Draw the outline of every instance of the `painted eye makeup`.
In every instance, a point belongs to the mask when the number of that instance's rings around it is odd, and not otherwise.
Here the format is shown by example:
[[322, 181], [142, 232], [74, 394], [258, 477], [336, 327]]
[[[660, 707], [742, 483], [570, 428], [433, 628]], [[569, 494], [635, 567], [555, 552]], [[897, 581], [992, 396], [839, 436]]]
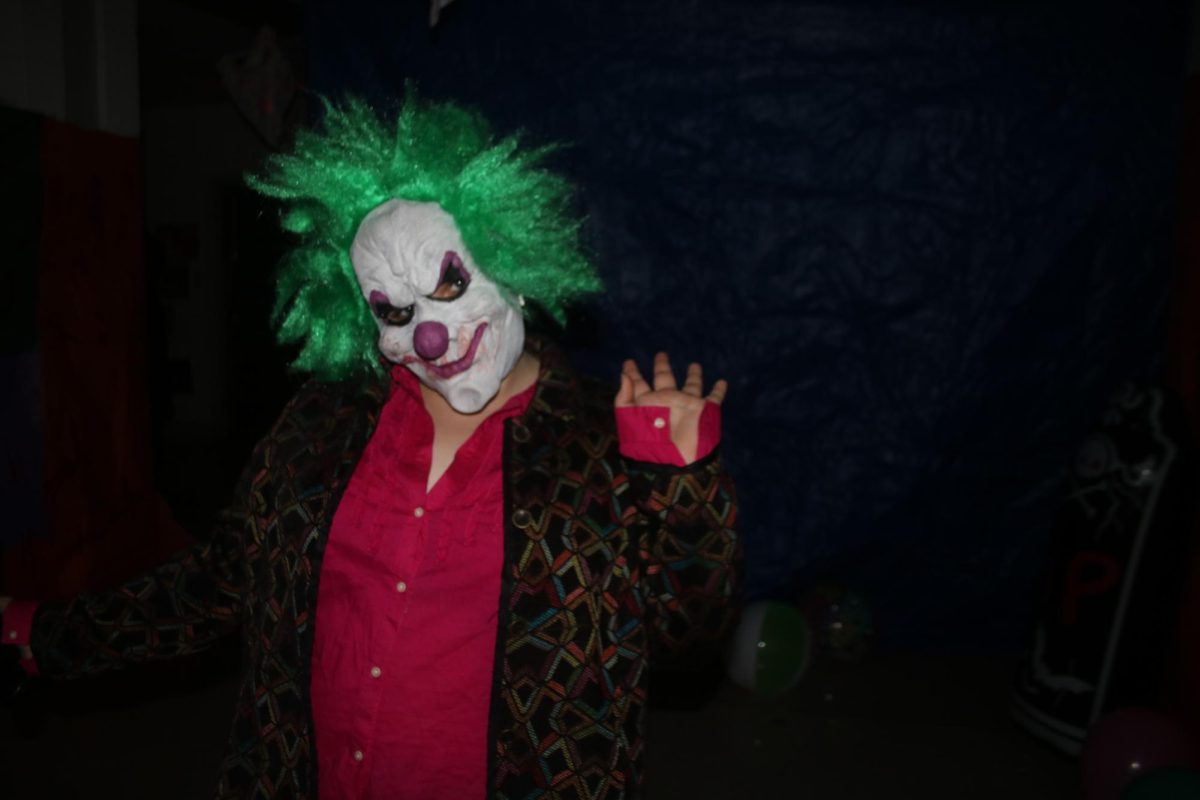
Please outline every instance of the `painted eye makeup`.
[[388, 325], [400, 327], [408, 324], [413, 319], [415, 307], [411, 304], [405, 307], [394, 307], [385, 295], [378, 291], [372, 291], [369, 298], [371, 308], [376, 317]]
[[429, 299], [441, 301], [454, 301], [464, 294], [470, 282], [470, 274], [458, 254], [453, 251], [447, 251], [442, 262], [439, 282], [433, 293], [428, 295]]

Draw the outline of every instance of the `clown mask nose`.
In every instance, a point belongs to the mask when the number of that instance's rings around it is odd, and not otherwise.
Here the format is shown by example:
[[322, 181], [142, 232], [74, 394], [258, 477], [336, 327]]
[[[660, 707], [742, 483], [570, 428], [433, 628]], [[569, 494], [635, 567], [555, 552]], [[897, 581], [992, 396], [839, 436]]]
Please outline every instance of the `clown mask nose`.
[[435, 321], [424, 321], [417, 326], [414, 332], [414, 348], [419, 356], [426, 361], [432, 361], [442, 356], [448, 350], [449, 336], [448, 330], [443, 323]]

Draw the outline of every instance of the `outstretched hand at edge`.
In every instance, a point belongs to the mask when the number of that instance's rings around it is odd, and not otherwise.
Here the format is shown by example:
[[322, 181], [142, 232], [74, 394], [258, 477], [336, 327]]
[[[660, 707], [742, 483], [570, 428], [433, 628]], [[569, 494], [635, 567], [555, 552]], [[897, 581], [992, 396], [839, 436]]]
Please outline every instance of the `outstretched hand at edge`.
[[[22, 659], [29, 659], [33, 658], [33, 654], [31, 648], [27, 646], [20, 646], [19, 649]], [[2, 616], [5, 610], [11, 601], [12, 597], [0, 596], [0, 616]], [[3, 640], [0, 640], [0, 644], [2, 644]]]

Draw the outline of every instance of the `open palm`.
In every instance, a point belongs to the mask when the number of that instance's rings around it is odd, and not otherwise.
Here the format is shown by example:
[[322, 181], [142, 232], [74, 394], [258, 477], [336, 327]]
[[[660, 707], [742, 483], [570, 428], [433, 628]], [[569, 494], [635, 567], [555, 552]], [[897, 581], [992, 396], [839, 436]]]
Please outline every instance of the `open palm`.
[[630, 359], [623, 363], [619, 389], [615, 399], [615, 407], [653, 407], [668, 408], [671, 439], [687, 464], [696, 460], [700, 417], [707, 401], [720, 405], [725, 396], [728, 386], [725, 380], [716, 381], [708, 395], [703, 395], [703, 374], [701, 365], [695, 362], [689, 365], [683, 386], [679, 388], [666, 352], [660, 352], [655, 355], [653, 366], [653, 387], [645, 380], [634, 361]]

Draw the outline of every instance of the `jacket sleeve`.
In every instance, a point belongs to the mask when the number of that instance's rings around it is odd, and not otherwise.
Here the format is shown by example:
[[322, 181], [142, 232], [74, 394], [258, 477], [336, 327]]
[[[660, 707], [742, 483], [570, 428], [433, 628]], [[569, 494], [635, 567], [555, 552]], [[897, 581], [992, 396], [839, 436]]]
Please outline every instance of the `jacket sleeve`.
[[38, 606], [30, 641], [40, 675], [50, 677], [77, 677], [145, 661], [161, 659], [197, 652], [238, 627], [243, 603], [250, 588], [250, 573], [245, 564], [245, 537], [252, 522], [256, 479], [262, 476], [267, 439], [256, 449], [238, 484], [233, 505], [222, 513], [210, 537], [181, 552], [157, 568], [111, 591], [81, 594], [66, 603], [48, 603]]
[[711, 654], [739, 613], [740, 576], [742, 567], [742, 544], [735, 531], [736, 499], [732, 481], [722, 468], [718, 450], [687, 467], [675, 467], [625, 459], [641, 524], [635, 525], [642, 571], [641, 583], [655, 666], [683, 666], [674, 662]]

